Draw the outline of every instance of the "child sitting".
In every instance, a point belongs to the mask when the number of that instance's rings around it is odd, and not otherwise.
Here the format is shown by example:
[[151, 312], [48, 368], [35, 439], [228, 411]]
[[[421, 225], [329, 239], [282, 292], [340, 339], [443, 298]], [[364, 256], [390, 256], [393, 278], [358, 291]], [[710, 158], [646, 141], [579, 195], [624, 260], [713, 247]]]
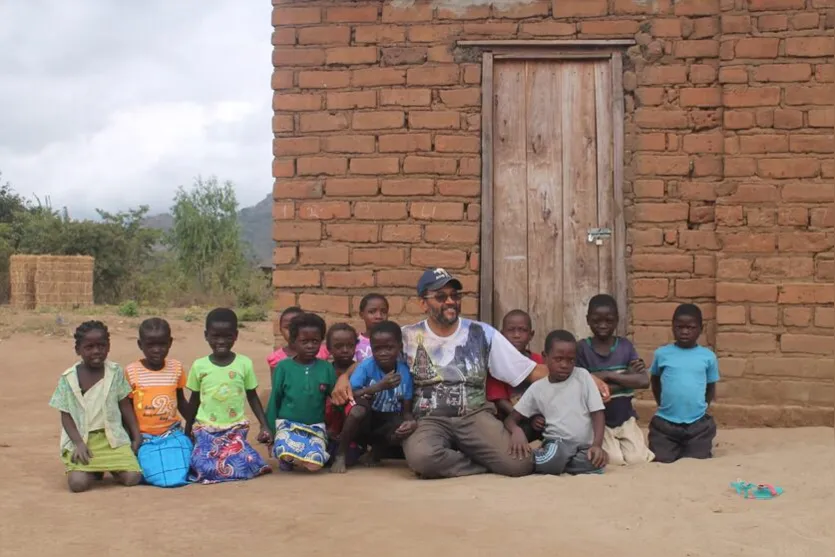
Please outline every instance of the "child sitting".
[[142, 441], [129, 398], [131, 390], [121, 367], [107, 359], [110, 347], [110, 337], [106, 325], [99, 321], [87, 321], [78, 327], [74, 334], [76, 354], [82, 359], [62, 374], [49, 404], [61, 412], [61, 459], [65, 466], [69, 488], [73, 492], [87, 491], [95, 480], [108, 471], [120, 483], [126, 486], [136, 485], [143, 479], [136, 456]]
[[706, 459], [712, 457], [712, 446], [717, 427], [713, 419], [707, 412], [710, 404], [715, 399], [715, 385], [719, 380], [718, 360], [711, 350], [697, 344], [702, 330], [702, 314], [700, 309], [692, 304], [681, 304], [674, 312], [672, 325], [675, 342], [657, 349], [650, 369], [652, 392], [658, 407], [656, 414], [649, 424], [649, 448], [655, 455], [655, 462], [670, 463], [682, 458]]
[[587, 370], [575, 366], [577, 344], [574, 336], [567, 331], [558, 330], [550, 333], [545, 341], [544, 359], [549, 371], [549, 376], [534, 382], [522, 396], [511, 415], [505, 420], [505, 426], [511, 433], [511, 452], [518, 458], [530, 458], [531, 449], [528, 441], [518, 424], [523, 418], [542, 413], [545, 421], [544, 440], [542, 447], [534, 452], [535, 473], [559, 475], [563, 473], [576, 474], [600, 472], [607, 462], [607, 455], [602, 446], [604, 434], [604, 407], [597, 385]]
[[[326, 342], [327, 348], [333, 359], [333, 364], [337, 378], [350, 369], [355, 363], [355, 353], [358, 342], [358, 336], [356, 331], [352, 326], [345, 323], [336, 323], [329, 328], [326, 335]], [[332, 403], [331, 399], [327, 397], [325, 411], [325, 422], [329, 441], [328, 448], [328, 453], [335, 454], [338, 446], [346, 415], [344, 407], [336, 406]], [[347, 460], [349, 465], [353, 464], [361, 457], [363, 450], [355, 443], [351, 443], [347, 453]]]
[[[276, 350], [267, 357], [267, 361], [270, 371], [271, 383], [276, 365], [281, 361], [287, 358], [291, 358], [296, 354], [289, 339], [289, 325], [293, 318], [304, 313], [300, 307], [293, 306], [285, 309], [281, 314], [279, 320], [279, 326], [281, 334], [286, 345]], [[326, 347], [322, 345], [317, 356], [319, 359], [328, 360], [330, 356]]]
[[412, 414], [413, 384], [408, 366], [399, 358], [402, 353], [402, 332], [400, 326], [390, 321], [383, 321], [373, 326], [369, 332], [373, 357], [365, 360], [358, 365], [350, 378], [356, 404], [350, 405], [331, 472], [343, 474], [346, 470], [346, 451], [362, 429], [366, 430], [368, 441], [372, 447], [369, 465], [379, 464], [386, 449], [397, 444], [413, 432], [417, 425]]
[[142, 322], [139, 328], [138, 346], [145, 357], [126, 366], [125, 374], [132, 390], [131, 397], [135, 414], [144, 441], [137, 455], [146, 483], [162, 487], [172, 487], [186, 485], [193, 444], [183, 432], [178, 413], [188, 415], [188, 407], [184, 394], [186, 376], [181, 362], [167, 357], [173, 341], [168, 322], [160, 318], [151, 318]]
[[190, 481], [206, 484], [250, 479], [272, 471], [263, 459], [247, 441], [249, 423], [244, 413], [244, 402], [248, 402], [261, 427], [258, 440], [266, 444], [272, 439], [257, 391], [257, 381], [251, 359], [231, 351], [238, 337], [238, 321], [234, 310], [217, 307], [206, 316], [205, 337], [212, 351], [210, 355], [197, 360], [192, 365], [186, 385], [191, 392], [190, 413], [186, 423], [187, 435], [194, 427], [194, 449], [192, 455]]
[[289, 471], [296, 466], [312, 471], [320, 470], [329, 459], [325, 418], [326, 401], [335, 385], [336, 377], [334, 367], [328, 362], [317, 357], [326, 333], [325, 321], [315, 314], [303, 313], [293, 318], [289, 325], [288, 337], [294, 356], [283, 360], [276, 366], [267, 411], [268, 420], [275, 433], [275, 441], [272, 453], [279, 460], [280, 470]]
[[370, 293], [362, 298], [360, 302], [359, 309], [360, 315], [364, 322], [365, 326], [365, 331], [360, 336], [355, 352], [355, 359], [357, 363], [371, 357], [372, 353], [370, 345], [369, 332], [373, 326], [388, 319], [389, 307], [388, 301], [383, 295], [375, 293]]
[[[531, 352], [529, 346], [535, 334], [530, 315], [523, 310], [518, 309], [507, 312], [502, 321], [501, 332], [519, 352], [538, 364], [544, 364], [542, 356]], [[524, 393], [528, 385], [524, 383], [514, 388], [488, 374], [486, 381], [486, 399], [495, 404], [498, 418], [503, 420], [512, 414], [513, 406]], [[541, 438], [544, 427], [544, 419], [538, 415], [528, 419], [523, 419], [520, 425], [529, 441]]]
[[610, 385], [611, 398], [605, 405], [605, 429], [603, 447], [609, 457], [609, 464], [627, 465], [651, 462], [654, 456], [647, 446], [643, 433], [638, 425], [632, 403], [635, 389], [645, 389], [649, 387], [649, 379], [645, 365], [629, 340], [615, 335], [619, 318], [616, 300], [608, 294], [599, 294], [590, 299], [586, 320], [594, 336], [578, 342], [577, 365], [587, 370]]

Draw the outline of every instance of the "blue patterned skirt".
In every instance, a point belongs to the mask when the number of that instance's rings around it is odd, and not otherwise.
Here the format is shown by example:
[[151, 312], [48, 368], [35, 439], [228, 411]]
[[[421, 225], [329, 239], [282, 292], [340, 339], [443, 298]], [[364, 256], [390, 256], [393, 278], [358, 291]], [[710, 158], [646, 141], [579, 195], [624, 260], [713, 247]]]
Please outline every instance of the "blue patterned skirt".
[[323, 467], [330, 457], [327, 451], [327, 435], [324, 423], [309, 425], [291, 421], [278, 419], [276, 423], [276, 434], [273, 449], [273, 455], [281, 461], [296, 464]]
[[191, 473], [188, 481], [207, 484], [250, 479], [272, 471], [261, 456], [246, 440], [249, 429], [248, 424], [239, 424], [227, 429], [217, 429], [195, 424], [194, 429], [194, 448], [191, 458]]
[[181, 426], [177, 424], [162, 435], [143, 434], [143, 443], [140, 447], [137, 457], [146, 483], [161, 487], [175, 487], [182, 486], [187, 484], [193, 445], [191, 441], [183, 432]]

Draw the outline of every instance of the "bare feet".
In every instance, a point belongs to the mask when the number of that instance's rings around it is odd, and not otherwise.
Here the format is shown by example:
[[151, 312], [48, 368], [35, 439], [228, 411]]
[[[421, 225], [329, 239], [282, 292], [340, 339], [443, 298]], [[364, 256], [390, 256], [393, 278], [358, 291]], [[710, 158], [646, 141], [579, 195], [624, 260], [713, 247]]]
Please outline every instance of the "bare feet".
[[382, 462], [378, 455], [376, 455], [373, 449], [366, 453], [360, 458], [359, 462], [365, 466], [371, 468], [382, 466]]
[[330, 473], [344, 474], [347, 470], [346, 460], [345, 455], [340, 455], [335, 457], [334, 461], [330, 469]]

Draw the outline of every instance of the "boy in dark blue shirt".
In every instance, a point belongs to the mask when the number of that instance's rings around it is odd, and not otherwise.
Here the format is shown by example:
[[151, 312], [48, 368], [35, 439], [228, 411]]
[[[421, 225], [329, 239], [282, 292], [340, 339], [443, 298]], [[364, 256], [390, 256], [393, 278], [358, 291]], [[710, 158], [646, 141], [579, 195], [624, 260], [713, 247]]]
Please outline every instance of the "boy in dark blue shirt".
[[707, 412], [709, 405], [715, 398], [715, 384], [719, 379], [718, 362], [715, 354], [710, 350], [697, 344], [702, 330], [702, 314], [700, 309], [692, 304], [681, 304], [674, 312], [672, 325], [675, 343], [664, 346], [656, 350], [650, 371], [652, 392], [658, 407], [656, 414], [649, 426], [649, 448], [655, 455], [655, 462], [670, 463], [682, 458], [706, 459], [711, 457], [713, 441], [716, 434], [716, 425], [713, 419]]

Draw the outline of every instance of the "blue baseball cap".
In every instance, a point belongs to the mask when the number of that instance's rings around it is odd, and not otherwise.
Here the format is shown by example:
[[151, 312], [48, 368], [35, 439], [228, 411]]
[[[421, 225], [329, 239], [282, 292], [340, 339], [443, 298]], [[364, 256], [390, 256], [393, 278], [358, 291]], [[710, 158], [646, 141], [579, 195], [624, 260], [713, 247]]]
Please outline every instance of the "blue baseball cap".
[[418, 282], [417, 287], [418, 296], [423, 296], [426, 291], [434, 290], [438, 290], [448, 285], [458, 290], [463, 290], [462, 282], [450, 275], [444, 268], [427, 269], [421, 276]]

